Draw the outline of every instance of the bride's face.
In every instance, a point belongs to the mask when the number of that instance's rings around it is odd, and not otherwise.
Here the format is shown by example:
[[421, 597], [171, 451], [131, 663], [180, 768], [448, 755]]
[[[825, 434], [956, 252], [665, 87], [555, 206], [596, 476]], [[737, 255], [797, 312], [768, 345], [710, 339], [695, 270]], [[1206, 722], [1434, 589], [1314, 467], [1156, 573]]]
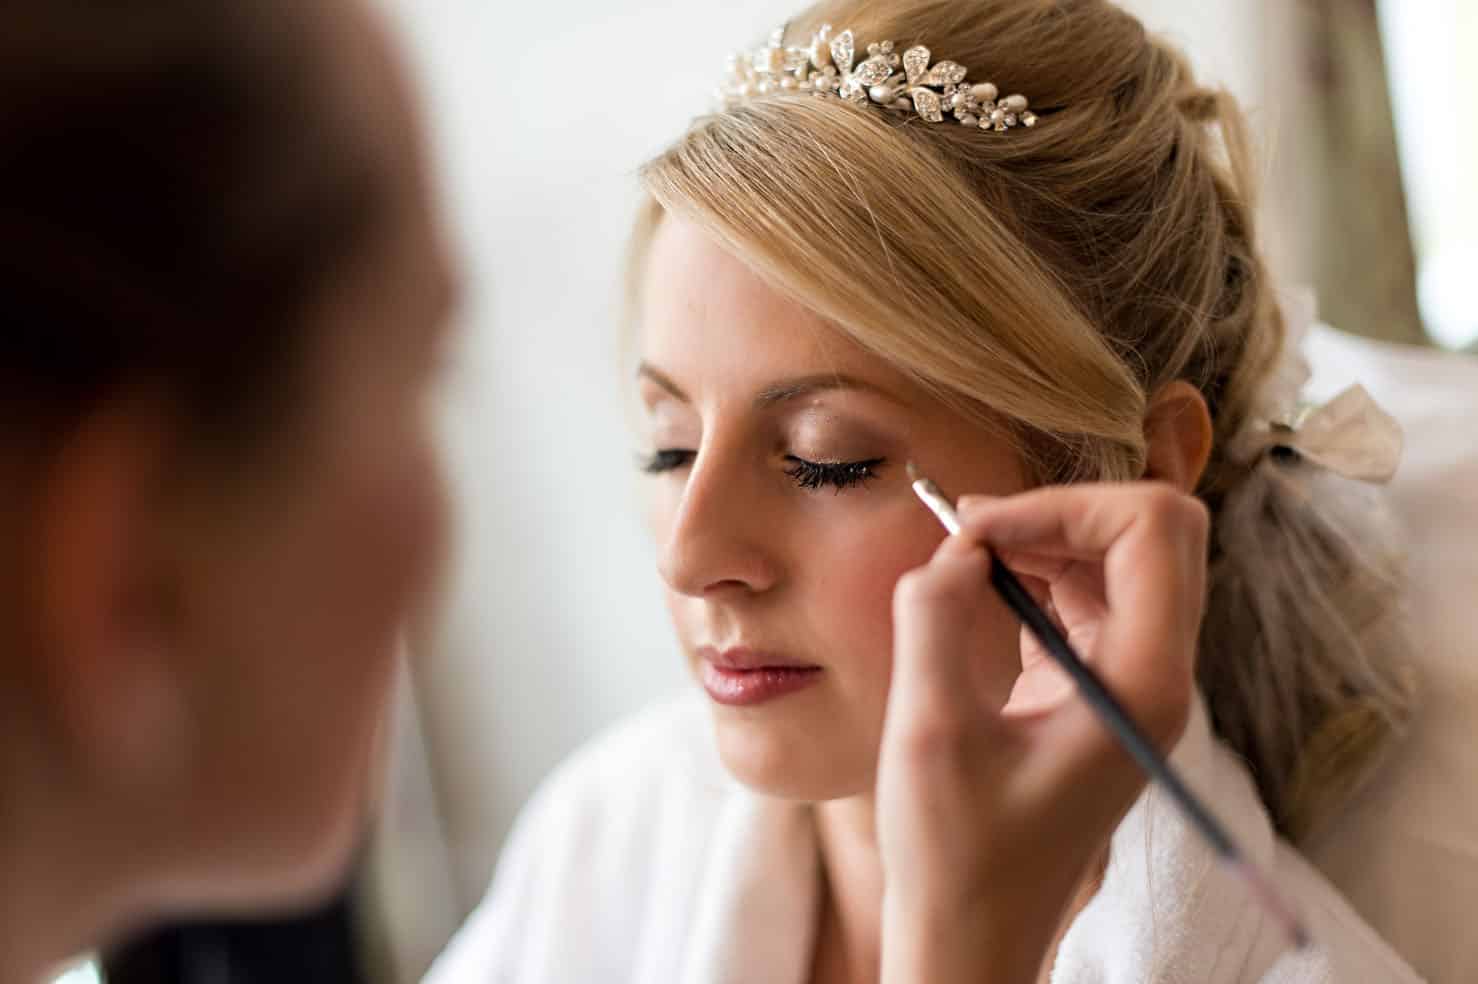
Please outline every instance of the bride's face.
[[[1010, 443], [929, 397], [907, 377], [771, 287], [692, 223], [668, 215], [652, 243], [644, 286], [640, 394], [645, 409], [651, 513], [670, 613], [691, 669], [710, 697], [724, 763], [744, 783], [771, 794], [813, 801], [871, 790], [891, 669], [891, 598], [898, 576], [926, 561], [944, 532], [911, 492], [904, 465], [911, 459], [951, 493], [1009, 494], [1026, 486], [1021, 460]], [[990, 650], [1000, 661], [1017, 661], [1018, 628], [999, 605]]]

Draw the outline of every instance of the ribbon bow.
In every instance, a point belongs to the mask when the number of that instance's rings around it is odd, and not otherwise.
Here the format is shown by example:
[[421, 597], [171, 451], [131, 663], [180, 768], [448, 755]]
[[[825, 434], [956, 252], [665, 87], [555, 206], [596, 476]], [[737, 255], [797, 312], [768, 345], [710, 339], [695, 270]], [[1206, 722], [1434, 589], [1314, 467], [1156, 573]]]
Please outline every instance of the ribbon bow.
[[1351, 386], [1323, 406], [1304, 405], [1289, 421], [1268, 423], [1252, 433], [1247, 450], [1254, 459], [1264, 454], [1292, 453], [1347, 478], [1372, 483], [1386, 483], [1394, 474], [1403, 450], [1403, 434], [1400, 424], [1374, 401], [1362, 385]]

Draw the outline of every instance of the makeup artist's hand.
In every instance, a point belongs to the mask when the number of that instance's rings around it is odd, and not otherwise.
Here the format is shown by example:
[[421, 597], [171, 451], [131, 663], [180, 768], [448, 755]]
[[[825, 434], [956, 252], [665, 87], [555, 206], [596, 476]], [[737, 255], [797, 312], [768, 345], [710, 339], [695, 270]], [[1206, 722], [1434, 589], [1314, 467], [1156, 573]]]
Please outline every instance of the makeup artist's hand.
[[1110, 836], [1147, 780], [1085, 701], [1071, 693], [1021, 714], [1004, 709], [999, 667], [990, 667], [989, 632], [996, 632], [995, 659], [999, 662], [1000, 602], [988, 583], [989, 558], [979, 544], [988, 543], [1022, 579], [1049, 597], [1075, 648], [1090, 662], [1140, 726], [1167, 752], [1184, 729], [1192, 700], [1196, 641], [1203, 610], [1208, 521], [1203, 505], [1162, 483], [1055, 486], [1005, 498], [965, 497], [957, 504], [965, 532], [945, 541], [928, 564], [901, 578], [894, 597], [894, 668], [879, 765], [876, 820], [886, 883], [883, 952], [884, 982], [1035, 982], [1075, 895], [1092, 886]]

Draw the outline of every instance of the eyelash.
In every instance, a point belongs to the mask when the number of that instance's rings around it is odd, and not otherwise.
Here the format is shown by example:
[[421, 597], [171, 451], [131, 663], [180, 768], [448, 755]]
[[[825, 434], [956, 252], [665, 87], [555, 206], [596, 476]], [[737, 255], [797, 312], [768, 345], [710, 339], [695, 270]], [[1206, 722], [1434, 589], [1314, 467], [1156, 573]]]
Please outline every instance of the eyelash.
[[876, 471], [885, 461], [880, 458], [851, 462], [821, 463], [813, 462], [793, 456], [787, 456], [786, 460], [792, 465], [785, 471], [802, 489], [815, 490], [825, 486], [832, 486], [839, 492], [845, 488], [862, 485], [877, 476]]
[[642, 471], [647, 474], [652, 475], [673, 471], [690, 464], [696, 454], [692, 451], [673, 449], [663, 449], [655, 452], [643, 460], [640, 465]]
[[[785, 458], [790, 466], [784, 472], [802, 489], [817, 490], [825, 486], [832, 486], [839, 492], [845, 488], [860, 486], [877, 477], [877, 472], [887, 459], [879, 458], [850, 462], [814, 462], [792, 455]], [[648, 474], [660, 474], [676, 470], [690, 464], [696, 452], [676, 449], [665, 449], [657, 451], [642, 462], [642, 470]]]

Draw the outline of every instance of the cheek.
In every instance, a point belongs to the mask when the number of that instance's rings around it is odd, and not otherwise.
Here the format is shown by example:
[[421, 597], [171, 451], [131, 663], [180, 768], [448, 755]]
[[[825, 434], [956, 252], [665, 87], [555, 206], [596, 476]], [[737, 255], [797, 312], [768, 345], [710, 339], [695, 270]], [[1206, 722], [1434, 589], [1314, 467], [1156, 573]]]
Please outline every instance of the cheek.
[[336, 569], [335, 574], [350, 590], [345, 592], [345, 602], [363, 615], [379, 612], [392, 621], [400, 621], [424, 592], [445, 546], [447, 511], [443, 481], [436, 458], [427, 441], [417, 439], [393, 448], [379, 449], [343, 471], [339, 480], [342, 492], [334, 497], [341, 505], [333, 511], [336, 543], [325, 554]]
[[[673, 523], [680, 505], [682, 492], [682, 478], [672, 475], [643, 476], [642, 502], [645, 524], [658, 559], [659, 575], [661, 553], [667, 546]], [[704, 601], [677, 592], [663, 579], [663, 593], [666, 606], [680, 639], [686, 639], [686, 614], [701, 611]]]
[[867, 520], [858, 518], [837, 524], [838, 529], [826, 538], [825, 547], [808, 552], [805, 559], [806, 606], [826, 648], [826, 660], [848, 676], [869, 680], [868, 689], [885, 689], [891, 669], [892, 629], [892, 598], [897, 581], [904, 573], [926, 563], [943, 538], [941, 531], [904, 501]]
[[660, 548], [666, 542], [681, 501], [684, 478], [682, 474], [667, 474], [651, 475], [641, 474], [638, 479], [643, 483], [640, 489], [645, 523], [654, 544]]
[[223, 864], [248, 877], [281, 878], [291, 868], [312, 883], [335, 872], [355, 840], [371, 789], [368, 768], [392, 683], [400, 632], [425, 590], [438, 553], [444, 519], [441, 486], [431, 454], [423, 443], [375, 440], [323, 448], [306, 467], [289, 500], [275, 501], [261, 510], [261, 522], [232, 554], [229, 574], [198, 627], [198, 649], [217, 653], [209, 686], [208, 736], [203, 736], [194, 822], [202, 837], [213, 837]]
[[300, 530], [302, 541], [296, 553], [303, 567], [292, 579], [301, 595], [298, 626], [286, 626], [285, 650], [291, 642], [317, 666], [315, 688], [325, 705], [335, 706], [345, 722], [368, 720], [384, 703], [388, 664], [407, 622], [426, 595], [443, 550], [446, 530], [445, 492], [439, 466], [428, 436], [410, 421], [368, 417], [339, 433], [314, 470], [317, 477]]

